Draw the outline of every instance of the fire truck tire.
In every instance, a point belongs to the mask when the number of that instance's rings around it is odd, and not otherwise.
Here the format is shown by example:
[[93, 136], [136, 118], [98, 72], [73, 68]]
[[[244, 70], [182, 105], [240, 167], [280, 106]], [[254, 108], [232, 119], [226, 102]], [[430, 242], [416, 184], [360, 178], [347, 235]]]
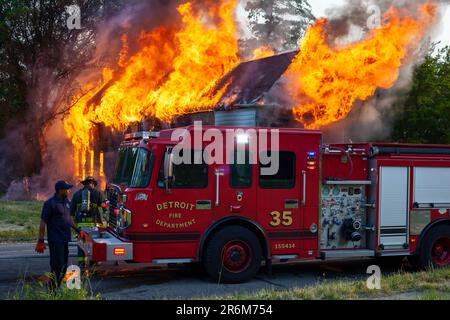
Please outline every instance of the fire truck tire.
[[213, 279], [221, 283], [242, 283], [247, 281], [256, 275], [260, 268], [262, 256], [262, 251], [260, 243], [256, 235], [246, 228], [239, 226], [228, 226], [215, 233], [207, 244], [204, 257], [204, 265], [207, 272]]
[[418, 266], [421, 268], [434, 267], [436, 268], [448, 266], [450, 265], [450, 225], [439, 225], [434, 227], [426, 234], [421, 246], [418, 258]]

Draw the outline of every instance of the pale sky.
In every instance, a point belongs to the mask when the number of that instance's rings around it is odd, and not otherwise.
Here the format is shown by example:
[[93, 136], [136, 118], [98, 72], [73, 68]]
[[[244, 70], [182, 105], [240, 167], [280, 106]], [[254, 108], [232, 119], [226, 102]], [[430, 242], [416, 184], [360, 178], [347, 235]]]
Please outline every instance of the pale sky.
[[[345, 3], [345, 0], [310, 0], [309, 2], [313, 10], [313, 14], [318, 18], [321, 17], [326, 17], [326, 9], [342, 5]], [[447, 6], [445, 11], [442, 17], [442, 24], [441, 31], [432, 41], [442, 41], [442, 45], [450, 45], [450, 6]]]

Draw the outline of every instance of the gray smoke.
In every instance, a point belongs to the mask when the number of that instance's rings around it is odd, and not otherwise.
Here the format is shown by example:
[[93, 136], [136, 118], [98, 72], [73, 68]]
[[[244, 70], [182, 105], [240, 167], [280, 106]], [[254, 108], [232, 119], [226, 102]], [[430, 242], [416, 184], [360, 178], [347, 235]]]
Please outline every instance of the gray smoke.
[[324, 139], [327, 143], [350, 142], [359, 142], [375, 140], [381, 141], [387, 138], [390, 134], [393, 124], [394, 119], [398, 114], [402, 112], [404, 103], [410, 88], [414, 64], [411, 64], [401, 69], [399, 78], [395, 85], [390, 89], [386, 90], [378, 89], [375, 95], [366, 101], [357, 101], [354, 105], [352, 110], [346, 119], [330, 125], [324, 128]]
[[[383, 140], [389, 136], [391, 132], [394, 118], [403, 111], [404, 102], [411, 86], [414, 68], [423, 61], [424, 57], [428, 54], [432, 44], [430, 39], [442, 31], [442, 22], [440, 18], [441, 11], [445, 4], [450, 4], [449, 0], [434, 1], [440, 5], [437, 20], [437, 24], [430, 29], [419, 46], [417, 52], [412, 52], [401, 68], [399, 78], [394, 86], [387, 90], [378, 89], [375, 95], [365, 102], [360, 101], [356, 102], [350, 114], [344, 120], [324, 128], [324, 139], [329, 142]], [[337, 43], [341, 39], [358, 39], [362, 33], [368, 32], [367, 21], [368, 17], [372, 12], [368, 9], [372, 5], [378, 6], [381, 10], [381, 15], [393, 6], [401, 9], [400, 14], [411, 15], [416, 14], [414, 8], [419, 4], [427, 3], [425, 0], [385, 0], [381, 1], [367, 0], [347, 0], [346, 6], [329, 10], [330, 19], [327, 29], [327, 35], [331, 45]]]
[[308, 1], [304, 0], [300, 1], [248, 1], [242, 0], [243, 6], [246, 10], [244, 15], [248, 15], [251, 11], [254, 16], [252, 18], [246, 17], [243, 19], [246, 23], [247, 34], [241, 40], [241, 54], [244, 60], [249, 60], [253, 58], [253, 51], [258, 48], [263, 47], [269, 47], [276, 53], [280, 53], [296, 49], [298, 44], [299, 38], [303, 36], [306, 30], [313, 22], [315, 18], [312, 12], [311, 6]]
[[[356, 101], [350, 114], [343, 120], [323, 128], [325, 142], [331, 142], [381, 140], [387, 138], [390, 134], [395, 116], [402, 112], [405, 99], [410, 89], [415, 66], [421, 63], [429, 51], [432, 45], [431, 39], [442, 31], [442, 22], [439, 15], [444, 5], [450, 3], [449, 0], [437, 1], [440, 5], [436, 25], [432, 27], [423, 39], [415, 52], [411, 52], [399, 71], [399, 78], [393, 87], [387, 90], [377, 90], [376, 94], [366, 101]], [[385, 0], [381, 1], [369, 0], [347, 0], [345, 6], [329, 9], [327, 13], [328, 23], [326, 29], [327, 40], [330, 46], [346, 44], [362, 39], [369, 30], [367, 22], [373, 11], [369, 10], [373, 4], [379, 7], [382, 16], [392, 5], [401, 8], [401, 14], [410, 16], [416, 14], [416, 5], [427, 2], [423, 0], [408, 1], [404, 0]], [[267, 102], [277, 104], [282, 108], [288, 108], [301, 105], [302, 101], [291, 101], [286, 92], [291, 80], [287, 76], [283, 76], [269, 93]], [[309, 99], [305, 98], [305, 104]]]
[[[417, 5], [423, 4], [427, 2], [427, 0], [347, 0], [344, 6], [330, 9], [326, 11], [328, 22], [326, 30], [327, 36], [332, 45], [337, 39], [344, 38], [348, 38], [353, 39], [357, 38], [369, 30], [368, 25], [368, 21], [371, 16], [379, 10], [382, 15], [386, 12], [393, 6], [401, 9], [399, 13], [402, 15], [414, 16], [416, 13], [415, 9]], [[432, 2], [442, 6], [450, 3], [450, 0], [436, 0]], [[440, 28], [437, 28], [431, 32], [435, 32]]]

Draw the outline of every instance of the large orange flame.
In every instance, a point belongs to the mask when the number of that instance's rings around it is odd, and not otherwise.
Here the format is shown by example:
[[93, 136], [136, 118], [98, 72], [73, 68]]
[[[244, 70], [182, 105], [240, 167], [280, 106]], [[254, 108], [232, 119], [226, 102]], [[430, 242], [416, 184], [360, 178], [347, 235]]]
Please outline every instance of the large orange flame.
[[74, 157], [76, 176], [85, 176], [87, 172], [92, 173], [95, 165], [94, 157], [99, 159], [100, 167], [97, 173], [103, 176], [103, 152], [96, 155], [92, 149], [93, 141], [91, 133], [96, 124], [103, 124], [116, 130], [122, 130], [146, 117], [156, 117], [164, 121], [170, 121], [175, 116], [191, 112], [211, 109], [220, 99], [222, 92], [213, 92], [218, 80], [239, 63], [238, 54], [238, 46], [234, 16], [237, 0], [211, 1], [207, 9], [194, 8], [191, 2], [184, 3], [177, 8], [181, 18], [181, 27], [175, 31], [163, 26], [141, 35], [139, 40], [140, 50], [128, 58], [128, 35], [122, 35], [123, 48], [118, 58], [118, 72], [105, 67], [100, 83], [85, 85], [84, 94], [76, 98], [75, 103], [64, 123], [65, 129], [74, 146]]
[[180, 54], [174, 58], [174, 70], [170, 75], [168, 81], [155, 91], [150, 93], [145, 105], [156, 109], [156, 117], [165, 121], [169, 121], [175, 116], [197, 111], [208, 110], [215, 106], [219, 101], [223, 92], [213, 92], [218, 81], [240, 62], [237, 55], [239, 49], [236, 37], [236, 29], [233, 14], [237, 0], [224, 2], [216, 7], [211, 7], [207, 18], [212, 19], [219, 18], [220, 24], [214, 28], [209, 28], [197, 17], [192, 13], [192, 3], [181, 5], [178, 9], [183, 18], [185, 28], [175, 36], [180, 47]]
[[291, 96], [297, 103], [293, 110], [295, 118], [304, 124], [306, 128], [320, 128], [332, 123], [343, 119], [349, 114], [355, 101], [359, 100], [364, 101], [373, 96], [377, 88], [391, 88], [399, 77], [399, 68], [411, 52], [416, 49], [436, 15], [437, 5], [428, 3], [418, 7], [415, 17], [403, 15], [400, 9], [392, 7], [384, 16], [384, 23], [377, 28], [370, 31], [364, 40], [342, 47], [331, 48], [327, 43], [327, 37], [324, 31], [327, 23], [326, 19], [318, 20], [307, 32], [301, 44], [300, 52], [286, 73], [289, 85], [288, 90]]

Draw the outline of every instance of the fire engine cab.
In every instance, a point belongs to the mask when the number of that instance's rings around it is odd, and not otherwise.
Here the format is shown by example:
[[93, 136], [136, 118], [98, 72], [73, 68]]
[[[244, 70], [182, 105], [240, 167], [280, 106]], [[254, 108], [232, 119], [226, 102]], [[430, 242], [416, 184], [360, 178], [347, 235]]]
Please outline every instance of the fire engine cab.
[[[256, 274], [264, 261], [268, 266], [273, 261], [299, 261], [317, 259], [398, 256], [410, 256], [420, 267], [450, 265], [450, 146], [370, 143], [342, 144], [323, 144], [321, 132], [299, 129], [275, 129], [253, 128], [258, 139], [264, 131], [269, 142], [265, 150], [258, 150], [258, 154], [251, 154], [255, 136], [241, 136], [233, 141], [233, 145], [244, 144], [229, 155], [233, 159], [243, 156], [246, 160], [238, 164], [208, 164], [204, 160], [190, 164], [174, 164], [172, 151], [178, 142], [172, 139], [174, 130], [128, 134], [120, 147], [115, 178], [107, 185], [108, 227], [90, 235], [82, 246], [92, 261], [124, 261], [159, 264], [202, 262], [210, 277], [225, 283], [240, 283], [248, 280]], [[268, 166], [262, 161], [260, 152], [271, 152], [271, 137], [276, 131], [279, 141], [278, 153], [279, 167], [274, 175], [263, 175], [261, 171]], [[190, 157], [208, 148], [208, 142], [196, 146], [193, 142]], [[215, 130], [224, 133], [229, 129], [250, 129], [214, 126]], [[182, 129], [195, 135], [194, 125]], [[212, 127], [202, 127], [204, 132]], [[256, 162], [249, 161], [256, 156]]]

